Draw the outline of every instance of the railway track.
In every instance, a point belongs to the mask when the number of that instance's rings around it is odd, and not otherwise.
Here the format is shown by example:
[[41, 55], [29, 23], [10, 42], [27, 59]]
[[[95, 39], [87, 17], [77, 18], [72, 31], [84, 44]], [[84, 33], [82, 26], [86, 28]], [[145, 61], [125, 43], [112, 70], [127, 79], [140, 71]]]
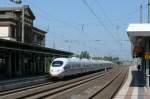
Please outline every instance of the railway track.
[[37, 76], [33, 77], [21, 78], [16, 79], [6, 80], [0, 81], [0, 93], [6, 91], [14, 89], [16, 89], [20, 88], [34, 85], [43, 83], [48, 81], [49, 79], [50, 81], [50, 76], [49, 75], [45, 75], [43, 76]]
[[52, 89], [56, 87], [63, 86], [63, 85], [75, 82], [79, 80], [87, 79], [87, 78], [98, 75], [105, 73], [105, 71], [101, 71], [101, 72], [90, 74], [91, 75], [82, 76], [78, 78], [71, 80], [73, 79], [65, 80], [67, 81], [63, 80], [58, 82], [55, 82], [51, 81], [40, 84], [29, 86], [21, 88], [10, 90], [2, 92], [0, 92], [0, 99], [12, 99], [19, 98], [31, 95], [32, 94], [40, 93], [41, 91], [48, 90]]
[[99, 99], [101, 96], [101, 99], [110, 99], [114, 98], [114, 97], [120, 88], [125, 82], [128, 74], [128, 69], [127, 68], [121, 72], [114, 80], [110, 81], [110, 83], [106, 84], [102, 89], [98, 91], [89, 98], [91, 99]]
[[39, 97], [43, 99], [43, 98], [46, 99], [109, 99], [113, 98], [113, 97], [121, 85], [124, 80], [125, 75], [127, 72], [128, 71], [119, 70], [118, 72], [116, 71], [111, 72], [104, 75], [100, 75], [94, 78], [88, 79], [84, 82], [85, 81], [78, 82], [71, 85], [65, 86], [58, 89], [41, 94], [30, 97], [27, 98], [30, 99], [35, 99]]
[[[119, 69], [119, 70], [114, 69], [107, 72], [104, 72], [96, 73], [85, 76], [70, 80], [62, 81], [64, 80], [57, 82], [51, 82], [45, 83], [38, 85], [27, 87], [15, 90], [7, 91], [9, 92], [0, 93], [0, 99], [13, 99], [20, 98], [35, 99], [39, 98], [44, 99], [42, 98], [53, 99], [64, 99], [68, 98], [81, 99], [87, 99], [91, 97], [91, 98], [96, 97], [93, 95], [98, 93], [96, 92], [100, 92], [96, 90], [100, 89], [105, 89], [105, 87], [111, 84], [111, 81], [112, 82], [119, 77], [121, 77], [118, 75], [123, 75], [122, 72], [123, 71]], [[87, 94], [85, 98], [84, 95], [81, 94], [84, 94], [90, 90], [93, 89], [95, 90], [92, 93], [92, 95]], [[92, 86], [96, 84], [94, 83], [100, 83], [96, 85], [98, 86]], [[113, 74], [113, 78], [112, 76]], [[121, 78], [123, 78], [122, 76]], [[109, 82], [107, 82], [108, 80]]]

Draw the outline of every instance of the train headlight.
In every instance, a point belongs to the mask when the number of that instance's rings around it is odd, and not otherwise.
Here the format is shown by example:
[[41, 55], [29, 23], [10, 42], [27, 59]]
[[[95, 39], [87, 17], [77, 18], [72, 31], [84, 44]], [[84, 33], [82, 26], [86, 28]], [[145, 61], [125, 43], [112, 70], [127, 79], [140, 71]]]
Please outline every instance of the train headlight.
[[60, 70], [57, 70], [58, 73]]

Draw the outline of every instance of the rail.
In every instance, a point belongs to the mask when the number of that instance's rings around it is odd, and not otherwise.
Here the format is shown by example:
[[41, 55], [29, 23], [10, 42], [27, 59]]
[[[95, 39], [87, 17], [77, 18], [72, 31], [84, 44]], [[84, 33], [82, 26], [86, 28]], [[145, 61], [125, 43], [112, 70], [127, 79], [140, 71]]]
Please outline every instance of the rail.
[[[14, 91], [14, 92], [2, 95], [0, 95], [0, 98], [10, 99], [15, 98], [23, 98], [34, 99], [41, 98], [48, 99], [50, 98], [59, 99], [60, 96], [64, 98], [64, 99], [73, 98], [90, 99], [94, 99], [94, 98], [99, 96], [99, 93], [103, 93], [102, 96], [101, 97], [105, 96], [103, 94], [106, 94], [108, 90], [115, 91], [109, 96], [114, 96], [114, 95], [121, 85], [125, 76], [125, 70], [123, 73], [123, 70], [119, 69], [112, 69], [112, 70], [95, 73], [89, 75], [78, 77], [74, 79], [66, 80], [61, 80], [57, 82], [52, 82], [48, 84], [45, 84], [37, 86], [32, 86], [29, 88], [16, 91]], [[119, 84], [117, 83], [120, 82]], [[106, 96], [108, 96], [107, 94]], [[115, 88], [116, 87], [118, 88]]]

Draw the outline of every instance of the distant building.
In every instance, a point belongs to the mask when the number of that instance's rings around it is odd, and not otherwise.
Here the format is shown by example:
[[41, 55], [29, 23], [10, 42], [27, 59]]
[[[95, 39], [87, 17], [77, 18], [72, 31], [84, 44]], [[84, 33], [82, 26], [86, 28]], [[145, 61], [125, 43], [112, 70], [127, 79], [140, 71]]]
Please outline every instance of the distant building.
[[[24, 6], [22, 7], [8, 7], [0, 8], [0, 38], [10, 40], [21, 42], [22, 42], [22, 38], [23, 39], [23, 43], [32, 44], [36, 45], [45, 46], [45, 37], [46, 31], [45, 31], [33, 26], [33, 22], [35, 19], [35, 17], [33, 13], [29, 7], [30, 6]], [[24, 20], [24, 35], [22, 35], [22, 24]]]

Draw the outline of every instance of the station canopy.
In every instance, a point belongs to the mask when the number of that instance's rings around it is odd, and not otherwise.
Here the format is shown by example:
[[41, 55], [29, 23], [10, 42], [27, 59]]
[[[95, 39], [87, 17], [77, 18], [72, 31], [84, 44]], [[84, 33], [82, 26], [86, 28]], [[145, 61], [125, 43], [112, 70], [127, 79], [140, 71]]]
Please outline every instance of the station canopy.
[[128, 28], [127, 29], [127, 33], [129, 37], [130, 41], [134, 44], [133, 45], [137, 44], [135, 45], [139, 45], [139, 44], [143, 38], [144, 37], [150, 37], [150, 24], [146, 23], [141, 23], [143, 24], [129, 24]]
[[142, 23], [144, 24], [129, 24], [128, 29], [127, 27], [127, 32], [129, 37], [136, 36], [150, 36], [150, 24], [146, 23]]
[[131, 44], [131, 48], [133, 52], [133, 56], [137, 57], [141, 57], [143, 52], [144, 44], [144, 42], [145, 38], [150, 37], [150, 24], [146, 23], [141, 23], [143, 24], [129, 24], [128, 28], [127, 29], [127, 33], [129, 37]]

